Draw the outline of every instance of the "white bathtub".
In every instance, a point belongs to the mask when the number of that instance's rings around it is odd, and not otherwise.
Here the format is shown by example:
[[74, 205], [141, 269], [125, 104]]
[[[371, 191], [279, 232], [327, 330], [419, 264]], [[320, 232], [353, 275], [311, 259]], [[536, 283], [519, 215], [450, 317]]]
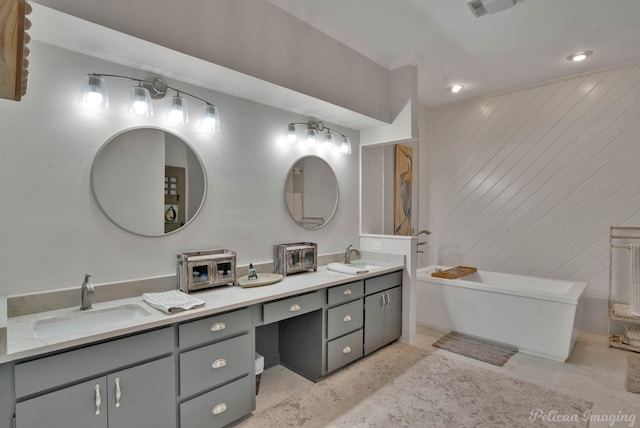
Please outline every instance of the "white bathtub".
[[456, 331], [513, 345], [523, 352], [564, 362], [568, 358], [576, 338], [582, 299], [586, 283], [482, 271], [454, 280], [431, 277], [436, 268], [444, 270], [448, 266], [430, 266], [418, 269], [416, 287], [416, 314], [418, 324], [446, 331]]

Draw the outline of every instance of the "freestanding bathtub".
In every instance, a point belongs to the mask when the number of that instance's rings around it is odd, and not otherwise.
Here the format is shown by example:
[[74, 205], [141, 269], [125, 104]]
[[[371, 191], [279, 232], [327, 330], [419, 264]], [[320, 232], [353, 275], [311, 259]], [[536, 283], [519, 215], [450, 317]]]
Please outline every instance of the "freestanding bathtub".
[[564, 362], [568, 357], [576, 340], [582, 299], [586, 283], [508, 274], [481, 270], [459, 279], [444, 279], [430, 276], [437, 269], [446, 270], [448, 266], [431, 266], [417, 270], [416, 310], [417, 324], [446, 331], [455, 331], [513, 345], [523, 352]]

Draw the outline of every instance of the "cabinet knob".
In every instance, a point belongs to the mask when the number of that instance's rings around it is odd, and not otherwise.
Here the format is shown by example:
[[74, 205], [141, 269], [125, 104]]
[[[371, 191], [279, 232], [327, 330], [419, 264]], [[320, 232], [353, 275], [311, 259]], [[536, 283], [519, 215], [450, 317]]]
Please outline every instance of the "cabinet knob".
[[227, 409], [227, 404], [225, 403], [220, 403], [213, 408], [212, 413], [213, 415], [217, 415], [222, 413], [226, 411]]
[[352, 321], [352, 317], [349, 315], [345, 315], [343, 318], [343, 322], [348, 322]]
[[223, 358], [221, 358], [216, 360], [211, 364], [211, 368], [215, 369], [224, 367], [227, 363], [227, 360]]
[[210, 331], [214, 331], [212, 332], [224, 330], [226, 328], [226, 324], [223, 322], [216, 322], [211, 326]]
[[350, 289], [346, 289], [343, 291], [343, 295], [348, 296], [352, 294], [352, 291]]
[[351, 352], [352, 350], [350, 346], [346, 346], [344, 347], [342, 352], [345, 354], [347, 354]]
[[100, 415], [101, 411], [101, 404], [100, 385], [96, 383], [95, 388], [95, 403], [96, 409], [95, 413], [96, 415]]
[[301, 310], [301, 306], [298, 304], [294, 304], [290, 306], [289, 309], [290, 312], [295, 312]]

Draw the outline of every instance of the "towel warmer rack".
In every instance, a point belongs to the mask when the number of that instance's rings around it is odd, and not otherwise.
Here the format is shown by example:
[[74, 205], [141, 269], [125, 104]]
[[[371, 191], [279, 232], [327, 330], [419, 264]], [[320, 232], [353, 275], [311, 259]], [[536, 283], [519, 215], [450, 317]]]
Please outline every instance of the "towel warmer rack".
[[632, 346], [622, 342], [622, 334], [615, 334], [611, 331], [613, 322], [632, 324], [640, 324], [640, 318], [635, 318], [622, 316], [614, 314], [614, 301], [612, 296], [613, 278], [613, 249], [629, 249], [628, 244], [637, 239], [640, 244], [640, 233], [640, 227], [618, 226], [610, 226], [609, 243], [609, 269], [608, 292], [608, 346], [612, 347], [624, 349], [636, 352], [640, 352], [640, 347]]

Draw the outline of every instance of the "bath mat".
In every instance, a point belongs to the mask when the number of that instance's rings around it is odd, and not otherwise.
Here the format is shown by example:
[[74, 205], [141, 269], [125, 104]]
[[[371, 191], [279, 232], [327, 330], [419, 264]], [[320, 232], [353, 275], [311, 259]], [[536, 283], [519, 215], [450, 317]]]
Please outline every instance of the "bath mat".
[[507, 362], [510, 357], [519, 350], [515, 347], [509, 345], [472, 336], [455, 332], [451, 332], [438, 340], [432, 346], [436, 347], [468, 357], [498, 366], [502, 366]]
[[[512, 427], [529, 426], [586, 427], [592, 403], [563, 394], [468, 363], [407, 345], [396, 343], [382, 349], [309, 387], [278, 404], [241, 422], [236, 428], [293, 427], [339, 427], [343, 428], [362, 427], [372, 428], [401, 427]], [[557, 421], [542, 420], [551, 414], [563, 416]]]
[[625, 389], [630, 392], [636, 394], [640, 393], [640, 356], [635, 354], [629, 354], [628, 359], [628, 364], [625, 385]]

